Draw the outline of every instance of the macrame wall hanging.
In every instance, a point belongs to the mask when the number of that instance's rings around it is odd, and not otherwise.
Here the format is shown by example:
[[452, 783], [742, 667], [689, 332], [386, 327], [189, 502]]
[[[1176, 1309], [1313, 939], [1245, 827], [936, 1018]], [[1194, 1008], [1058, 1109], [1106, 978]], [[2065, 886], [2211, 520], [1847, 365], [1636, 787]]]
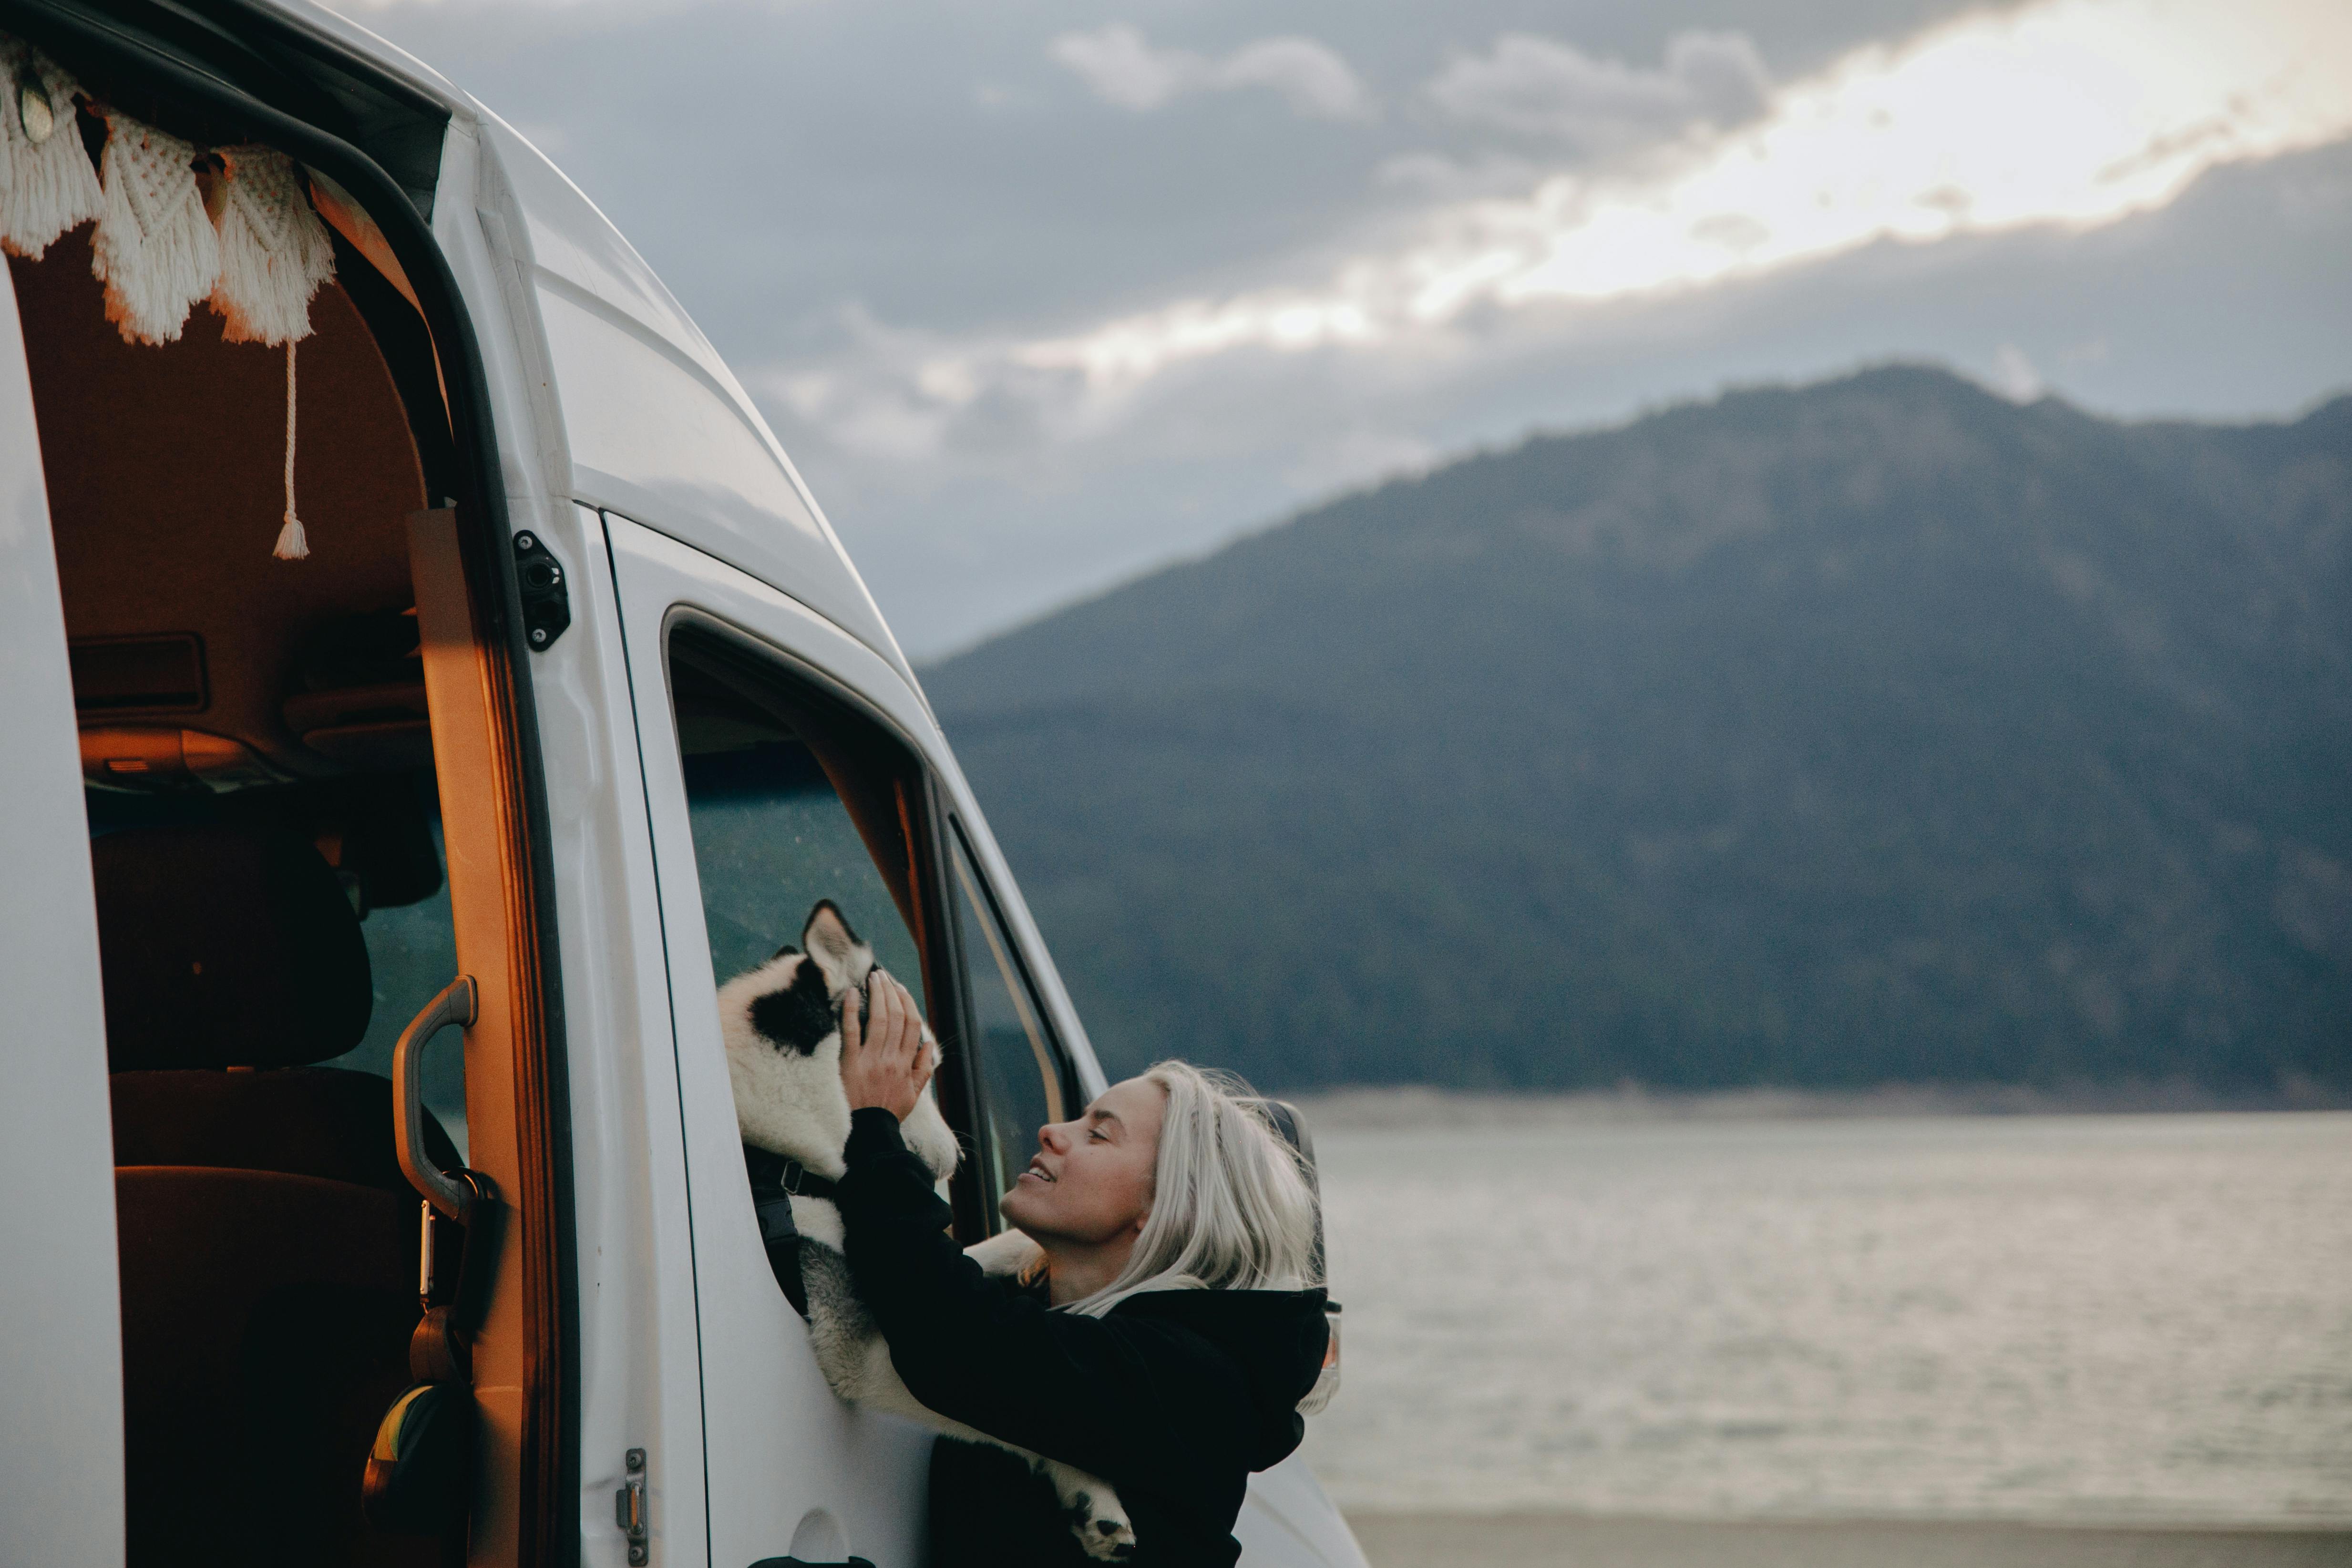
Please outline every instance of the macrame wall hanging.
[[[247, 145], [205, 151], [92, 100], [54, 64], [18, 41], [0, 36], [0, 247], [35, 260], [65, 231], [93, 219], [92, 271], [105, 286], [105, 312], [129, 343], [160, 344], [178, 340], [192, 308], [205, 301], [224, 319], [223, 340], [286, 347], [285, 507], [273, 553], [280, 559], [303, 559], [310, 552], [295, 499], [297, 412], [296, 343], [310, 333], [310, 306], [318, 290], [335, 273], [332, 246], [290, 158], [271, 148]], [[107, 128], [100, 168], [93, 172], [77, 117], [77, 99]]]
[[5, 104], [0, 104], [0, 249], [37, 261], [65, 231], [100, 216], [104, 195], [79, 135], [74, 99], [78, 89], [70, 78], [16, 41], [0, 37], [0, 88], [5, 88]]
[[108, 129], [100, 172], [105, 199], [92, 240], [92, 271], [105, 286], [105, 312], [127, 341], [159, 344], [178, 340], [192, 307], [210, 296], [221, 265], [218, 240], [194, 175], [195, 146], [110, 110], [103, 114]]

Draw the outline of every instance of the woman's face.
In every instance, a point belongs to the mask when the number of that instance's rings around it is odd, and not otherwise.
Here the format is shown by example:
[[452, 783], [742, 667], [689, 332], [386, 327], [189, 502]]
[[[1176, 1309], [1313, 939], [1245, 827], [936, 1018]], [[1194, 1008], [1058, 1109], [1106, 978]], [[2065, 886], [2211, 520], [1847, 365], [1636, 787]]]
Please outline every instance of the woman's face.
[[1001, 1203], [1002, 1212], [1015, 1227], [1044, 1246], [1058, 1242], [1090, 1248], [1138, 1234], [1150, 1209], [1166, 1093], [1160, 1086], [1141, 1078], [1113, 1084], [1076, 1119], [1042, 1127], [1039, 1152]]

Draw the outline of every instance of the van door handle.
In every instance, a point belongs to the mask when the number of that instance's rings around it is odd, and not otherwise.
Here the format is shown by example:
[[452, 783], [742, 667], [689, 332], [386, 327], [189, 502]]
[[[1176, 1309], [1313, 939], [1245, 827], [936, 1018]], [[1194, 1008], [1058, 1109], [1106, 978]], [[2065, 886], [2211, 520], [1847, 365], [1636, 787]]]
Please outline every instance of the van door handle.
[[751, 1564], [749, 1568], [876, 1568], [870, 1561], [860, 1557], [851, 1556], [841, 1563], [814, 1563], [789, 1555], [763, 1559]]
[[462, 1185], [434, 1166], [425, 1145], [422, 1075], [425, 1047], [442, 1029], [472, 1026], [478, 1014], [478, 993], [475, 979], [462, 974], [422, 1009], [399, 1037], [394, 1054], [395, 1154], [402, 1170], [413, 1186], [441, 1215], [461, 1221], [472, 1196]]

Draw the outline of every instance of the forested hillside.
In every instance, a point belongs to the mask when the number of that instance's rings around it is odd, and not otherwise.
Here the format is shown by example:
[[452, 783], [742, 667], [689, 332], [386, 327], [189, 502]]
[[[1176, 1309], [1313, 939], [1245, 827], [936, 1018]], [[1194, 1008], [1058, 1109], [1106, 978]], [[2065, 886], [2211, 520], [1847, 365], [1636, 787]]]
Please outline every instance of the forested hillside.
[[2224, 1089], [2352, 1081], [2352, 397], [2287, 425], [2116, 424], [2052, 401], [2020, 408], [1937, 371], [1895, 367], [1803, 389], [1744, 392], [1599, 434], [1542, 438], [1346, 498], [1027, 626], [924, 673], [927, 686], [1113, 1072], [1171, 1052], [1234, 1066], [1270, 1086], [1388, 1082], [1528, 1085], [2070, 1082], [2188, 1077]]

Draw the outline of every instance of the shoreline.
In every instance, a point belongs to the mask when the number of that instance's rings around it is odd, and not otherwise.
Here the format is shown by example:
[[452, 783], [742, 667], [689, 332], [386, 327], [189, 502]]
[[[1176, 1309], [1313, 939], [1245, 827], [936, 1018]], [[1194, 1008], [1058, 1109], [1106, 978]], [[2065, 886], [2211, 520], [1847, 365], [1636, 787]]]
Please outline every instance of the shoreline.
[[2225, 1096], [2189, 1084], [2158, 1082], [2058, 1089], [1994, 1084], [1889, 1084], [1849, 1092], [1766, 1087], [1693, 1092], [1659, 1091], [1630, 1084], [1613, 1090], [1507, 1092], [1459, 1090], [1418, 1085], [1340, 1087], [1287, 1093], [1313, 1127], [1351, 1131], [1536, 1124], [1752, 1122], [1935, 1117], [1990, 1117], [2308, 1113], [2352, 1111], [2352, 1097], [2311, 1086], [2292, 1093]]
[[1345, 1516], [1372, 1568], [1430, 1568], [1472, 1561], [1486, 1568], [2342, 1568], [2352, 1562], [2352, 1526], [2288, 1522], [2257, 1525], [1869, 1519], [1728, 1521], [1573, 1514], [1355, 1511]]

